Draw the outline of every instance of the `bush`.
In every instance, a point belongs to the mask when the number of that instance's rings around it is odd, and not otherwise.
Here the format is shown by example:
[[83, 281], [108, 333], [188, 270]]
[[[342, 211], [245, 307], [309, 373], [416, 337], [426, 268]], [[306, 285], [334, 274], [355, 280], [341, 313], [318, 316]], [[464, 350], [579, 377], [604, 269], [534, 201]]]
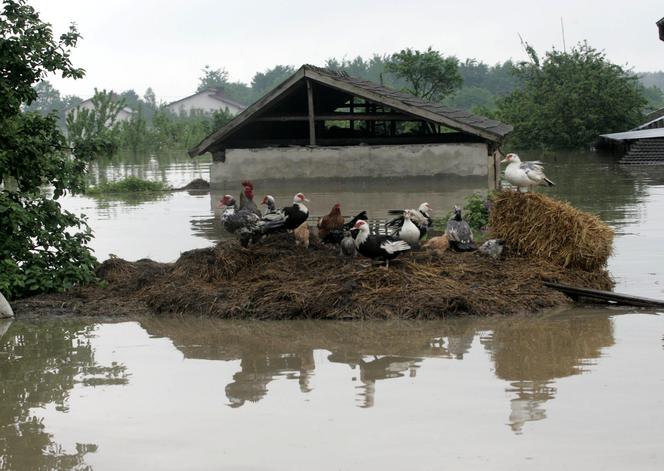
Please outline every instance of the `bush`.
[[149, 181], [137, 177], [131, 176], [124, 179], [112, 182], [102, 183], [94, 187], [88, 188], [85, 193], [92, 196], [110, 193], [127, 193], [150, 192], [167, 191], [173, 189], [163, 181]]
[[[491, 206], [491, 195], [486, 196], [479, 193], [475, 193], [465, 198], [462, 215], [463, 219], [467, 221], [471, 228], [475, 231], [486, 231], [489, 220], [489, 213]], [[434, 220], [434, 228], [440, 231], [444, 231], [449, 220], [455, 212], [451, 211], [444, 216]]]
[[[2, 58], [2, 72], [0, 76], [0, 181], [3, 185], [0, 191], [0, 289], [10, 299], [43, 292], [63, 290], [77, 283], [86, 283], [95, 279], [96, 261], [87, 245], [91, 239], [91, 232], [84, 219], [62, 210], [57, 200], [68, 191], [83, 191], [86, 165], [94, 158], [94, 151], [102, 146], [102, 141], [90, 141], [91, 135], [82, 136], [70, 145], [58, 127], [55, 112], [46, 116], [33, 112], [23, 112], [22, 108], [34, 102], [38, 96], [33, 86], [49, 74], [56, 73], [65, 78], [81, 78], [84, 73], [82, 69], [74, 68], [70, 60], [70, 52], [80, 37], [74, 25], [56, 41], [53, 37], [51, 25], [42, 22], [34, 9], [23, 0], [4, 0], [0, 16], [0, 54]], [[41, 196], [41, 188], [47, 186], [53, 188], [53, 200]]]
[[568, 148], [581, 148], [590, 146], [600, 134], [631, 129], [642, 121], [646, 100], [637, 76], [617, 65], [610, 63], [602, 52], [598, 52], [586, 43], [582, 43], [567, 53], [555, 50], [547, 52], [542, 62], [531, 47], [527, 47], [531, 62], [521, 63], [514, 71], [523, 81], [524, 87], [497, 101], [497, 118], [514, 126], [514, 131], [508, 138], [511, 146], [521, 148], [559, 149]]
[[76, 284], [84, 284], [95, 280], [94, 274], [97, 262], [87, 245], [92, 238], [92, 233], [84, 218], [80, 219], [71, 213], [62, 210], [58, 202], [44, 198], [24, 199], [16, 193], [3, 191], [0, 195], [0, 224], [3, 236], [0, 240], [0, 292], [4, 293], [8, 299], [15, 299], [43, 292], [62, 291]]

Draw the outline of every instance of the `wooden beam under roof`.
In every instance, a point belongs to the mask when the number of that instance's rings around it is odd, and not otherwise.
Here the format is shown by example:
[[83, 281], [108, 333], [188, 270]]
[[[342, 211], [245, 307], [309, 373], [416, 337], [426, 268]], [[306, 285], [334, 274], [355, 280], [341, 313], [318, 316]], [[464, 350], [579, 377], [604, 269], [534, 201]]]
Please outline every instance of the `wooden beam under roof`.
[[454, 129], [481, 136], [483, 138], [493, 141], [499, 136], [486, 130], [471, 126], [465, 124], [442, 115], [422, 108], [417, 106], [407, 104], [400, 100], [391, 98], [386, 95], [379, 94], [365, 88], [356, 86], [344, 80], [336, 80], [324, 74], [319, 73], [311, 68], [304, 67], [304, 76], [317, 82], [338, 90], [366, 99], [375, 103], [380, 103], [393, 109], [417, 116], [424, 120], [442, 124]]
[[[320, 115], [315, 114], [313, 117], [314, 121], [328, 121], [337, 120], [344, 121], [348, 120], [371, 121], [421, 121], [421, 118], [404, 114], [388, 113], [366, 114], [368, 113], [336, 113], [331, 113]], [[284, 115], [282, 116], [265, 116], [254, 119], [255, 121], [266, 122], [280, 122], [307, 121], [310, 119], [309, 115]]]

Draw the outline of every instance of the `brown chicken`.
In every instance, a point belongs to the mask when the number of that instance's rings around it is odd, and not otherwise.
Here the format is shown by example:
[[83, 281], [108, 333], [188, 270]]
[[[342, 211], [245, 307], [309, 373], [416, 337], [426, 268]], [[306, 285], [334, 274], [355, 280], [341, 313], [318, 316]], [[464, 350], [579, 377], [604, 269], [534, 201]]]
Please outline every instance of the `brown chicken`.
[[434, 237], [427, 241], [424, 245], [425, 248], [432, 250], [441, 251], [446, 251], [449, 247], [449, 238], [445, 235]]
[[309, 227], [306, 221], [293, 231], [294, 236], [296, 240], [296, 245], [302, 245], [306, 248], [310, 247], [309, 246], [309, 238], [310, 234]]
[[329, 214], [319, 219], [318, 224], [318, 236], [321, 241], [324, 241], [330, 232], [335, 231], [341, 231], [344, 223], [344, 219], [341, 213], [340, 204], [336, 203], [333, 207]]

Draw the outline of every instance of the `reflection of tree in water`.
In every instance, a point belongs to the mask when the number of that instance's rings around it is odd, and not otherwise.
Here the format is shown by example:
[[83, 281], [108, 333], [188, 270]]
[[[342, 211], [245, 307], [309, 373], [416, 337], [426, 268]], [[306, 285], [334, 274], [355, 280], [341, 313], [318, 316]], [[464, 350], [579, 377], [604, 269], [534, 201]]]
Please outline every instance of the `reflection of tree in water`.
[[180, 174], [189, 173], [189, 180], [196, 178], [208, 178], [209, 158], [190, 159], [185, 150], [181, 151], [160, 151], [156, 153], [141, 152], [137, 153], [129, 152], [122, 152], [110, 157], [100, 157], [91, 164], [88, 173], [88, 185], [95, 185], [132, 176], [144, 179], [157, 180], [168, 182], [168, 171], [176, 171]]
[[14, 323], [0, 340], [0, 388], [2, 395], [0, 402], [0, 470], [19, 469], [39, 470], [62, 469], [92, 469], [84, 463], [85, 454], [96, 451], [96, 444], [76, 444], [76, 453], [67, 453], [46, 430], [46, 424], [33, 410], [53, 403], [58, 411], [67, 412], [69, 393], [75, 385], [127, 384], [125, 366], [114, 364], [108, 368], [95, 363], [93, 348], [89, 341], [94, 327], [77, 322], [58, 321], [38, 324]]
[[515, 432], [520, 433], [525, 423], [544, 419], [547, 415], [542, 405], [555, 396], [554, 380], [584, 372], [594, 359], [599, 357], [602, 349], [614, 344], [611, 319], [606, 315], [594, 315], [590, 314], [586, 317], [577, 316], [569, 318], [549, 319], [524, 319], [502, 324], [497, 324], [492, 333], [481, 339], [485, 347], [490, 352], [495, 364], [495, 376], [510, 382], [507, 392], [514, 396], [511, 402], [510, 426]]

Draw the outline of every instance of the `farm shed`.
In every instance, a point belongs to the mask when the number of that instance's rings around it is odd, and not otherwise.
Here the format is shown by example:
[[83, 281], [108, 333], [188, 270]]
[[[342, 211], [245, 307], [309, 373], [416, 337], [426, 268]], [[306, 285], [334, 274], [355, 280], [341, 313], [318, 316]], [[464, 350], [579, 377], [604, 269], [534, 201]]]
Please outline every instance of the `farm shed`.
[[487, 178], [489, 187], [495, 188], [499, 173], [498, 148], [503, 139], [513, 128], [509, 125], [464, 111], [429, 102], [403, 92], [395, 91], [375, 83], [351, 77], [345, 73], [304, 65], [289, 78], [189, 151], [191, 157], [210, 152], [214, 160], [211, 172], [211, 184], [217, 185], [249, 178], [257, 180], [312, 178], [356, 178], [455, 175]]

